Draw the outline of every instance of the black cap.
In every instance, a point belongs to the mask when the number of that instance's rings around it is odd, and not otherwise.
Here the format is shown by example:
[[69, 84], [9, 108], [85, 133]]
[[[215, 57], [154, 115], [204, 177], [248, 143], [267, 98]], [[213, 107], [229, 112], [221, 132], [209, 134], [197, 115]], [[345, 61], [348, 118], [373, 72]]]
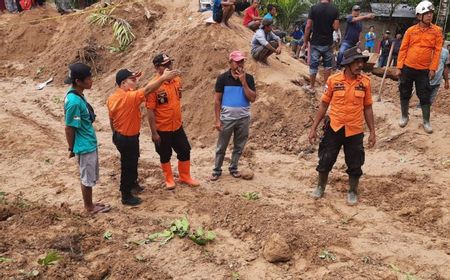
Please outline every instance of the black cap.
[[367, 62], [369, 58], [369, 56], [363, 54], [363, 53], [359, 47], [355, 46], [345, 51], [343, 55], [343, 59], [341, 63], [341, 65], [346, 65], [350, 64], [356, 60], [359, 59], [364, 59], [364, 62]]
[[153, 60], [153, 64], [156, 66], [160, 66], [168, 63], [173, 61], [167, 54], [163, 53], [156, 55]]
[[116, 82], [119, 87], [121, 83], [121, 82], [125, 80], [130, 77], [137, 77], [141, 76], [141, 72], [134, 72], [128, 69], [122, 69], [118, 71], [116, 75]]
[[75, 63], [70, 65], [69, 66], [69, 72], [68, 76], [64, 81], [65, 84], [72, 84], [74, 83], [76, 79], [83, 80], [88, 77], [92, 76], [91, 69], [90, 67], [82, 63]]
[[361, 7], [359, 5], [355, 5], [352, 7], [352, 11], [357, 11], [361, 10]]

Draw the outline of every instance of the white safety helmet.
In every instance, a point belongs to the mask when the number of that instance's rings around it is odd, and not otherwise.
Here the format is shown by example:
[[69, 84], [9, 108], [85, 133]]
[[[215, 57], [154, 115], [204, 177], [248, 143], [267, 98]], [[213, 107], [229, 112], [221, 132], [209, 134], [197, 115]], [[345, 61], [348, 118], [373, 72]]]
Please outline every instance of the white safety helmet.
[[433, 4], [429, 1], [426, 0], [421, 2], [416, 6], [416, 16], [417, 14], [421, 15], [431, 11], [434, 11], [435, 9]]

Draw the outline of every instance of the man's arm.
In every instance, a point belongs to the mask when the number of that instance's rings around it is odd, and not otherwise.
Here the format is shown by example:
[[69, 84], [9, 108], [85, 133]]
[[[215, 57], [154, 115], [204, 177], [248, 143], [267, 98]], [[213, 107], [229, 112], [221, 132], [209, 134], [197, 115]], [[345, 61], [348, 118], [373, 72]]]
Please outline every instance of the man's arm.
[[360, 21], [367, 19], [371, 19], [375, 17], [376, 16], [372, 13], [369, 14], [356, 17], [352, 17], [351, 23], [352, 21], [352, 23]]
[[66, 126], [65, 128], [65, 132], [66, 138], [68, 145], [70, 153], [69, 158], [70, 158], [74, 156], [73, 150], [75, 137], [75, 133], [76, 129], [74, 127]]
[[256, 99], [256, 91], [252, 90], [248, 84], [246, 78], [246, 74], [243, 70], [244, 74], [243, 72], [240, 76], [239, 74], [239, 79], [240, 79], [243, 86], [245, 96], [252, 104]]
[[222, 99], [223, 93], [219, 92], [215, 92], [214, 99], [214, 106], [215, 120], [215, 124], [214, 128], [218, 130], [218, 131], [222, 131], [222, 127], [220, 119], [220, 115]]
[[333, 23], [333, 29], [337, 31], [339, 29], [340, 25], [339, 19], [336, 19]]
[[364, 106], [364, 112], [365, 120], [370, 131], [369, 139], [369, 148], [373, 147], [375, 145], [376, 141], [375, 131], [374, 120], [372, 105], [367, 105], [369, 106]]
[[155, 116], [154, 111], [153, 109], [147, 109], [148, 120], [152, 135], [152, 141], [157, 144], [161, 143], [160, 142], [160, 137], [157, 131], [156, 124], [156, 120]]
[[110, 125], [110, 127], [113, 133], [115, 132], [113, 125], [113, 119], [111, 118], [109, 119]]
[[170, 80], [180, 75], [181, 72], [178, 70], [170, 70], [166, 69], [162, 75], [156, 80], [149, 83], [144, 89], [144, 94], [146, 98], [151, 92], [152, 92], [156, 90], [160, 87], [162, 83], [168, 80]]
[[444, 73], [443, 73], [445, 85], [444, 87], [445, 89], [449, 89], [449, 68], [450, 66], [448, 65], [444, 65]]
[[310, 39], [311, 32], [313, 25], [313, 20], [311, 19], [307, 19], [307, 21], [305, 29], [304, 39], [304, 43], [302, 47], [305, 48], [308, 43], [309, 43]]
[[311, 144], [313, 144], [316, 142], [317, 138], [317, 128], [319, 124], [322, 120], [324, 118], [329, 106], [329, 103], [322, 101], [321, 100], [318, 111], [316, 114], [315, 118], [308, 137]]

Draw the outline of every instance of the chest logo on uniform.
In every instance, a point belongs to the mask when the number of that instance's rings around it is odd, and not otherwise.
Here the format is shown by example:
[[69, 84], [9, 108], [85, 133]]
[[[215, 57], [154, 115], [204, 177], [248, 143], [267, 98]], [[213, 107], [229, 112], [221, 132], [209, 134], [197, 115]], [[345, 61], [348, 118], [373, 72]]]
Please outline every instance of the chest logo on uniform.
[[360, 91], [365, 91], [366, 89], [363, 83], [361, 82], [359, 83], [355, 86], [355, 90]]
[[333, 86], [333, 92], [336, 91], [346, 90], [345, 89], [345, 85], [342, 83], [335, 83]]
[[164, 104], [168, 103], [168, 96], [166, 92], [165, 91], [161, 91], [157, 93], [157, 98], [158, 104]]

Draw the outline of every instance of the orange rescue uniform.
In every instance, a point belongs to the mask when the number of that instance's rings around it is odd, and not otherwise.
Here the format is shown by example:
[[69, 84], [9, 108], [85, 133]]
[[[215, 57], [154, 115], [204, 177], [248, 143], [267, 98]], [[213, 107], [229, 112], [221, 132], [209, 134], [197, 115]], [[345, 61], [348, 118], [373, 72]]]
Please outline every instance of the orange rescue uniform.
[[[181, 78], [177, 77], [169, 81], [166, 81], [156, 90], [148, 95], [146, 103], [146, 108], [154, 111], [155, 115], [156, 127], [158, 131], [176, 131], [182, 126], [181, 111]], [[151, 82], [159, 79], [160, 75], [158, 75], [152, 79]]]
[[438, 70], [440, 54], [443, 42], [442, 29], [432, 23], [430, 27], [422, 28], [417, 24], [407, 29], [399, 51], [397, 67], [398, 69], [402, 69], [405, 65], [418, 70], [431, 70], [435, 71]]
[[139, 134], [141, 125], [141, 117], [140, 106], [145, 100], [144, 89], [141, 89], [133, 91], [125, 91], [121, 88], [117, 88], [113, 95], [110, 96], [107, 101], [107, 105], [109, 112], [109, 116], [112, 121], [112, 123], [114, 130], [122, 135], [127, 136], [134, 136]]
[[364, 107], [373, 104], [371, 90], [370, 77], [363, 75], [358, 75], [357, 80], [347, 80], [345, 77], [344, 72], [340, 72], [329, 77], [326, 86], [326, 90], [322, 97], [322, 101], [331, 105], [329, 115], [331, 128], [336, 132], [345, 126], [345, 136], [347, 137], [358, 134], [363, 132], [364, 120]]

